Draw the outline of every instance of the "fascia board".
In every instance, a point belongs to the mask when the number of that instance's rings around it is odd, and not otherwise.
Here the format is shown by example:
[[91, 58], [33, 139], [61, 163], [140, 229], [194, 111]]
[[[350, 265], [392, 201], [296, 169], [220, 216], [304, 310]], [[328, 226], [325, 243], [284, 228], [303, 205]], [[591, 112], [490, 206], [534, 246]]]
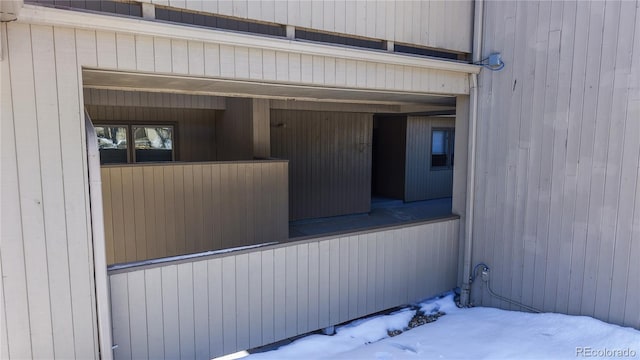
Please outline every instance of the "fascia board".
[[228, 31], [173, 24], [167, 22], [99, 14], [89, 12], [64, 10], [41, 6], [25, 4], [19, 16], [18, 21], [28, 23], [43, 25], [107, 31], [188, 40], [285, 52], [316, 56], [329, 56], [343, 59], [372, 62], [469, 74], [476, 74], [480, 72], [480, 66], [470, 64], [404, 55], [372, 50], [364, 50], [278, 38], [245, 34]]

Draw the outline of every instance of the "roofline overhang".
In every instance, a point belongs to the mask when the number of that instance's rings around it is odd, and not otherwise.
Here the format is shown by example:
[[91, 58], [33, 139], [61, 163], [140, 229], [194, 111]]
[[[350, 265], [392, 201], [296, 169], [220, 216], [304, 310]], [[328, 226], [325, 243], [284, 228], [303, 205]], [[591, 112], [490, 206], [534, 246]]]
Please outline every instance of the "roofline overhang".
[[237, 46], [316, 56], [328, 56], [349, 60], [364, 61], [468, 74], [479, 74], [481, 67], [476, 65], [458, 62], [391, 53], [383, 51], [367, 50], [299, 41], [290, 39], [246, 34], [235, 32], [175, 24], [162, 21], [120, 16], [107, 15], [85, 11], [72, 11], [36, 5], [24, 4], [18, 16], [18, 21], [33, 24], [105, 31], [187, 40], [192, 40], [232, 46]]

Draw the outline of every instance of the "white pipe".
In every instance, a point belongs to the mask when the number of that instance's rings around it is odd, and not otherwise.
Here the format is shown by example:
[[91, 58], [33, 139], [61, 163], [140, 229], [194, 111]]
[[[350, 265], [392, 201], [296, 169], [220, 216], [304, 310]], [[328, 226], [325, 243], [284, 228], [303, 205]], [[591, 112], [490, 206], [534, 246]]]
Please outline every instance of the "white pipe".
[[[463, 267], [463, 275], [460, 302], [462, 306], [468, 306], [470, 301], [471, 281], [471, 268], [473, 240], [474, 203], [475, 199], [475, 171], [478, 101], [478, 78], [476, 73], [470, 74], [470, 101], [469, 105], [470, 109], [469, 122], [468, 151], [466, 200], [465, 221], [465, 227]], [[480, 62], [481, 58], [482, 44], [483, 0], [475, 0], [474, 7], [474, 25], [473, 48], [472, 58], [474, 63]]]
[[473, 38], [472, 59], [473, 63], [478, 63], [482, 58], [481, 56], [482, 48], [483, 16], [484, 0], [475, 0], [474, 5], [474, 29]]

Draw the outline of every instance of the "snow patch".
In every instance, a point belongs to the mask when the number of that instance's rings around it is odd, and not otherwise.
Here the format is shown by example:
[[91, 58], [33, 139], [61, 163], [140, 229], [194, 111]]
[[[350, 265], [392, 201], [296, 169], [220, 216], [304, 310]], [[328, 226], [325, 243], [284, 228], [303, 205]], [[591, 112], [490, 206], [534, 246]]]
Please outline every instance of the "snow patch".
[[551, 313], [536, 314], [480, 307], [460, 309], [455, 305], [452, 293], [441, 298], [431, 299], [418, 304], [420, 311], [426, 314], [441, 312], [447, 313], [434, 322], [408, 330], [395, 337], [388, 337], [387, 330], [404, 329], [416, 311], [407, 308], [391, 314], [358, 320], [337, 329], [335, 336], [315, 335], [307, 336], [273, 351], [249, 355], [250, 359], [422, 359], [426, 358], [475, 359], [577, 359], [590, 357], [640, 359], [640, 331], [609, 324], [586, 316], [573, 316]]

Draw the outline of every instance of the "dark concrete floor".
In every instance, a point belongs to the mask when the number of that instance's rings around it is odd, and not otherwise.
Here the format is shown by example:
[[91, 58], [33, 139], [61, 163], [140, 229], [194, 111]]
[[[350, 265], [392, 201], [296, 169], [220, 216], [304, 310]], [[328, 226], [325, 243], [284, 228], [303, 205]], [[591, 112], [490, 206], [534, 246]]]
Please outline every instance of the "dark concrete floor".
[[434, 219], [451, 215], [451, 198], [446, 198], [405, 203], [400, 200], [373, 198], [372, 202], [371, 211], [367, 213], [312, 219], [298, 220], [289, 223], [289, 238], [295, 238], [316, 235], [353, 231], [382, 226], [399, 224], [405, 222]]

